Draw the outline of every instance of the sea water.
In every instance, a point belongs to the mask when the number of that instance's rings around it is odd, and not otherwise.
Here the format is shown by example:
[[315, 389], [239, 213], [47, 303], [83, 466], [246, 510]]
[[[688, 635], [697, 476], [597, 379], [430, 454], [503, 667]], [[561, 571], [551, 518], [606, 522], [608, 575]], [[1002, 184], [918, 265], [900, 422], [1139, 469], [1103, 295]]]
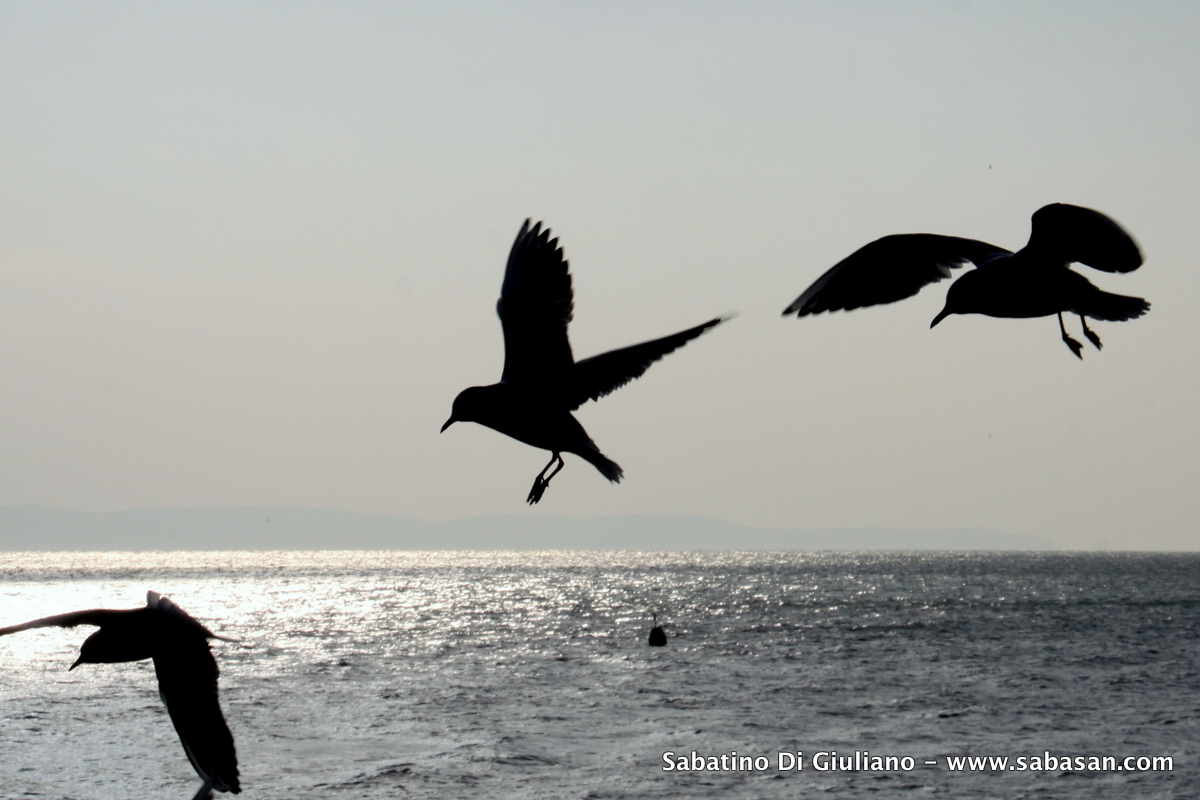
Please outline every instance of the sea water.
[[[0, 626], [81, 608], [142, 606], [147, 588], [166, 594], [215, 632], [238, 641], [214, 641], [223, 706], [237, 743], [245, 798], [867, 798], [1200, 798], [1200, 554], [595, 553], [230, 552], [226, 553], [33, 553], [0, 555]], [[0, 798], [190, 798], [199, 785], [158, 697], [150, 663], [69, 666], [91, 628], [31, 630], [0, 639]], [[668, 633], [666, 648], [646, 646], [653, 611]]]

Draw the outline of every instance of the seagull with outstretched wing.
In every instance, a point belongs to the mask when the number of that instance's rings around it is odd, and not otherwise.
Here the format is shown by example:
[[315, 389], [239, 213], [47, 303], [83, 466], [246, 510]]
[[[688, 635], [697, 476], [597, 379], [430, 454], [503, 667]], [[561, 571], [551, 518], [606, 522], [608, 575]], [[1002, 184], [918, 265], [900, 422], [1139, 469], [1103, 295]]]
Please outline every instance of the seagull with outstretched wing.
[[149, 590], [146, 607], [126, 610], [100, 609], [85, 610], [47, 617], [0, 629], [0, 636], [40, 627], [73, 627], [87, 625], [100, 627], [82, 643], [79, 657], [69, 669], [88, 663], [113, 663], [153, 659], [160, 694], [189, 760], [205, 784], [192, 800], [210, 798], [213, 789], [223, 792], [240, 793], [240, 785], [235, 746], [218, 701], [218, 669], [207, 640], [224, 638], [215, 635], [166, 597]]
[[1024, 318], [1057, 315], [1062, 339], [1077, 357], [1082, 358], [1082, 345], [1067, 334], [1061, 313], [1070, 312], [1079, 315], [1085, 334], [1098, 350], [1102, 346], [1099, 336], [1087, 326], [1086, 317], [1106, 321], [1123, 321], [1144, 315], [1151, 305], [1144, 299], [1105, 292], [1068, 267], [1075, 261], [1105, 272], [1131, 272], [1143, 263], [1137, 243], [1113, 220], [1095, 210], [1067, 204], [1050, 204], [1033, 213], [1030, 241], [1016, 253], [982, 241], [926, 233], [889, 235], [864, 246], [824, 273], [782, 313], [800, 316], [895, 302], [914, 295], [923, 287], [951, 276], [951, 270], [970, 262], [977, 268], [966, 272], [949, 287], [944, 308], [931, 322], [931, 328], [950, 314], [978, 313], [996, 317]]
[[589, 400], [597, 400], [641, 376], [655, 362], [726, 320], [722, 316], [672, 335], [606, 353], [575, 362], [566, 332], [573, 315], [572, 279], [557, 238], [550, 238], [550, 230], [526, 219], [512, 247], [497, 307], [505, 342], [505, 361], [500, 383], [467, 388], [454, 399], [451, 416], [441, 428], [442, 432], [459, 420], [479, 423], [527, 444], [550, 451], [553, 456], [535, 480], [526, 502], [537, 504], [551, 480], [564, 465], [561, 453], [574, 453], [589, 462], [609, 480], [618, 483], [623, 475], [621, 467], [603, 455], [571, 412]]

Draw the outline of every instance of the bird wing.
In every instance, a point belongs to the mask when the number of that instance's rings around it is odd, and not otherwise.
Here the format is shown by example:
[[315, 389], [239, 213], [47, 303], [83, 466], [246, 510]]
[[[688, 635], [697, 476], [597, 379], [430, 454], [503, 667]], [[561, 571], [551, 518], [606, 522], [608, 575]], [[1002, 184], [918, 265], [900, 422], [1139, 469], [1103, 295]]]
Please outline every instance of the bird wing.
[[922, 287], [951, 276], [950, 270], [969, 262], [979, 265], [1010, 251], [981, 241], [926, 233], [887, 235], [864, 246], [828, 270], [782, 312], [799, 316], [890, 303], [915, 295]]
[[190, 762], [203, 779], [213, 778], [213, 789], [236, 793], [240, 791], [236, 751], [233, 738], [220, 708], [218, 697], [218, 668], [207, 641], [189, 628], [177, 628], [158, 648], [153, 658], [160, 694]]
[[573, 313], [572, 281], [561, 248], [539, 221], [531, 230], [528, 218], [518, 234], [510, 252], [497, 309], [502, 324], [505, 346], [505, 362], [501, 380], [507, 382], [517, 382], [545, 377], [570, 365], [574, 362], [567, 334], [567, 328]]
[[1135, 270], [1144, 262], [1137, 244], [1114, 220], [1092, 209], [1066, 204], [1057, 203], [1044, 206], [1033, 214], [1030, 240], [1025, 249], [1061, 263], [1077, 262], [1102, 271], [1123, 273]]
[[697, 326], [668, 336], [604, 353], [578, 362], [552, 376], [548, 382], [550, 389], [569, 410], [574, 410], [587, 401], [601, 398], [640, 376], [655, 362], [729, 318], [718, 317]]
[[34, 628], [47, 627], [74, 627], [80, 625], [93, 625], [98, 626], [118, 615], [131, 613], [131, 611], [104, 609], [90, 609], [51, 616], [8, 627], [0, 628], [0, 636], [6, 635]]
[[222, 637], [216, 636], [198, 621], [177, 605], [171, 599], [152, 590], [147, 591], [147, 607], [163, 612], [184, 623], [205, 637], [229, 641], [233, 641]]

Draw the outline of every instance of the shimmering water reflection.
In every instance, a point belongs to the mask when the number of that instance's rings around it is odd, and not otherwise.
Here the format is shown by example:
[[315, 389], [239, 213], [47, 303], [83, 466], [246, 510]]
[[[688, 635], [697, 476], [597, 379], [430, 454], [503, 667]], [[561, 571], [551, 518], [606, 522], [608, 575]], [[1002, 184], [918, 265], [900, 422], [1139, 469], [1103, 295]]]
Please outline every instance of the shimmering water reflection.
[[[1200, 740], [1198, 557], [1192, 555], [684, 553], [230, 553], [6, 554], [0, 558], [0, 625], [86, 607], [141, 606], [148, 588], [163, 592], [230, 641], [213, 643], [222, 671], [222, 700], [240, 752], [246, 798], [405, 797], [796, 797], [811, 791], [846, 798], [920, 790], [957, 797], [1189, 797], [1198, 774], [1187, 742]], [[196, 783], [154, 690], [149, 664], [98, 666], [66, 673], [86, 632], [54, 629], [0, 638], [0, 783], [5, 795], [90, 798], [189, 797]], [[902, 773], [663, 773], [663, 751], [758, 755], [835, 750], [940, 759], [943, 766]], [[1174, 772], [1125, 774], [947, 773], [945, 755], [1027, 755], [1046, 751], [1065, 754], [1173, 755]], [[671, 639], [667, 648], [646, 647], [651, 611], [657, 611]]]

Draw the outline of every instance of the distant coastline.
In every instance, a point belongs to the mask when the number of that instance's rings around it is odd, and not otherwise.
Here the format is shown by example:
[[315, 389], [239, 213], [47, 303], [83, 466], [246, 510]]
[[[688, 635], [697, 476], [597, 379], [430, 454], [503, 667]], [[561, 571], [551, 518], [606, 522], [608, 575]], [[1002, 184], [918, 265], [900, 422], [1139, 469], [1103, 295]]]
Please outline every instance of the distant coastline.
[[532, 515], [494, 515], [435, 522], [393, 515], [297, 507], [255, 506], [181, 509], [153, 508], [105, 512], [84, 512], [44, 506], [0, 506], [0, 552], [30, 551], [337, 550], [630, 550], [653, 551], [714, 550], [973, 550], [1041, 551], [1058, 549], [1053, 542], [1037, 537], [971, 528], [928, 530], [869, 528], [787, 529], [744, 526], [704, 517], [673, 515], [635, 515], [586, 518]]

